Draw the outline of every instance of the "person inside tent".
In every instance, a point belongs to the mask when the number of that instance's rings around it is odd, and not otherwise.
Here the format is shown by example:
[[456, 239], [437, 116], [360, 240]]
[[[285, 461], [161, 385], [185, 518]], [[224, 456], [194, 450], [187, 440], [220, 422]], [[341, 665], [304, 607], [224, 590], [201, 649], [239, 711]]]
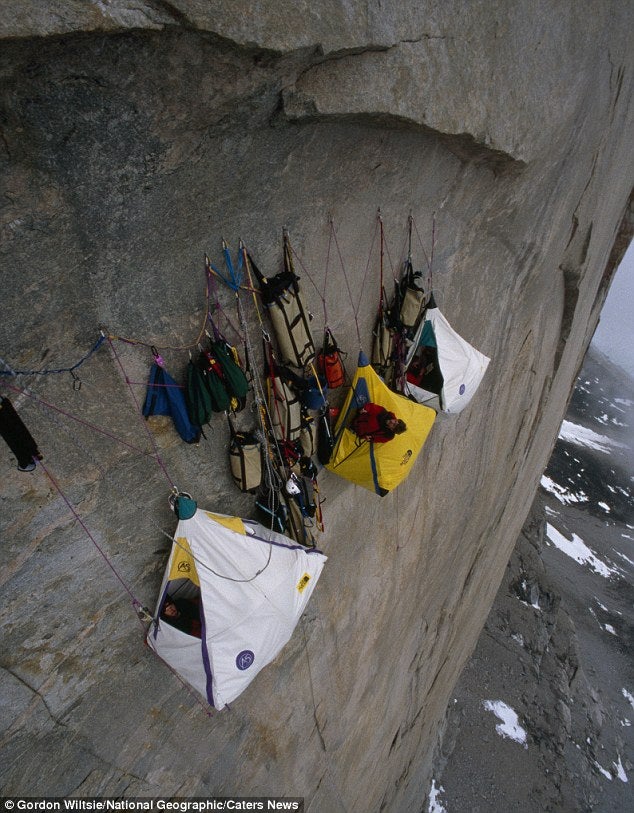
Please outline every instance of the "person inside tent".
[[198, 638], [202, 638], [202, 632], [200, 614], [200, 598], [174, 598], [167, 595], [164, 601], [161, 613], [161, 619], [172, 626], [189, 635]]
[[350, 427], [357, 435], [365, 440], [382, 443], [392, 440], [396, 435], [405, 432], [407, 427], [403, 421], [397, 418], [394, 414], [378, 404], [368, 402], [360, 408], [352, 422]]

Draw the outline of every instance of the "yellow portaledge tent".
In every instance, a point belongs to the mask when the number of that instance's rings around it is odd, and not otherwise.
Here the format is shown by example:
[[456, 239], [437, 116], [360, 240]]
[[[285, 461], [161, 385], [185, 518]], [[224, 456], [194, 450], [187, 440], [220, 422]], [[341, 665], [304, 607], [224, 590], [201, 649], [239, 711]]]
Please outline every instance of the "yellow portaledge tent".
[[[390, 390], [373, 369], [364, 353], [360, 353], [358, 367], [335, 430], [336, 443], [326, 468], [344, 478], [382, 496], [396, 487], [409, 473], [432, 427], [436, 414], [434, 410], [410, 400]], [[373, 402], [384, 407], [406, 423], [407, 430], [386, 443], [376, 443], [362, 439], [347, 427], [359, 408], [368, 402]]]

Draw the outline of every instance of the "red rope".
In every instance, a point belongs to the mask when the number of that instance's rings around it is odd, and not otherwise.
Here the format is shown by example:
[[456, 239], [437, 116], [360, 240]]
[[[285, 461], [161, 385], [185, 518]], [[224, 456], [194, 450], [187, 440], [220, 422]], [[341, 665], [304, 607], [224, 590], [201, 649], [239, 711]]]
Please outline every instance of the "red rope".
[[372, 254], [379, 224], [380, 212], [376, 222], [366, 266], [360, 287], [360, 293], [355, 312], [355, 316], [358, 316], [365, 287], [365, 284], [369, 270], [372, 257]]
[[289, 242], [289, 247], [292, 254], [297, 260], [303, 272], [306, 276], [317, 292], [318, 295], [321, 300], [324, 313], [324, 320], [326, 325], [328, 324], [327, 315], [327, 309], [325, 296], [328, 268], [328, 260], [326, 267], [326, 275], [324, 283], [324, 289], [322, 293], [318, 287], [301, 258]]
[[331, 230], [331, 234], [335, 244], [349, 297], [351, 306], [353, 313], [360, 351], [362, 348], [362, 344], [358, 319], [358, 315], [355, 311], [353, 298], [341, 251], [338, 242], [334, 225], [334, 220], [331, 216], [330, 222]]

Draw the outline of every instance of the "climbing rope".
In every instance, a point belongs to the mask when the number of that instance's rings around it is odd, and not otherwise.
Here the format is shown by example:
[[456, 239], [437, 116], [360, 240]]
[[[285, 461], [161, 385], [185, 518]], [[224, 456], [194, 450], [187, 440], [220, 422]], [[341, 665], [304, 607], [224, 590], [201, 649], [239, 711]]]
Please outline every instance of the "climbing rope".
[[323, 290], [320, 290], [301, 258], [297, 253], [294, 247], [290, 246], [290, 250], [292, 254], [297, 260], [301, 268], [303, 273], [309, 280], [316, 291], [322, 303], [325, 328], [328, 326], [328, 321], [326, 295], [326, 291], [328, 276], [330, 257], [330, 240], [329, 244], [325, 270]]
[[78, 417], [67, 411], [47, 401], [28, 390], [23, 388], [19, 388], [0, 381], [0, 385], [11, 391], [25, 396], [33, 400], [37, 405], [61, 414], [80, 425], [105, 436], [138, 453], [147, 456], [154, 457], [154, 453], [145, 450], [120, 438], [96, 425]]
[[336, 248], [345, 282], [353, 314], [360, 351], [363, 345], [361, 338], [358, 316], [357, 312], [356, 312], [348, 277], [340, 248], [338, 242], [334, 223], [334, 219], [331, 215], [330, 220], [330, 228], [332, 237]]
[[382, 230], [382, 220], [379, 208], [377, 215], [373, 236], [363, 277], [360, 286], [359, 285], [360, 292], [356, 308], [354, 310], [355, 318], [358, 317], [365, 287], [366, 280], [369, 272], [374, 246], [379, 228]]
[[142, 409], [132, 387], [129, 379], [113, 343], [112, 339], [108, 336], [108, 342], [114, 357], [121, 372], [124, 381], [129, 391], [135, 406], [135, 410], [148, 437], [154, 450], [154, 456], [157, 463], [163, 472], [172, 489], [176, 486], [169, 474], [160, 454], [160, 451], [152, 433], [146, 424], [142, 417]]
[[431, 272], [433, 255], [433, 254], [435, 223], [435, 212], [432, 219], [432, 242], [431, 259], [427, 254], [415, 221], [413, 217], [410, 215], [411, 222], [425, 260], [429, 271]]
[[58, 482], [44, 463], [36, 458], [33, 459], [37, 466], [41, 467], [47, 477], [54, 487], [85, 533], [97, 550], [116, 578], [129, 596], [133, 607], [137, 610], [143, 606], [113, 565], [103, 549], [99, 544], [71, 502], [61, 488]]

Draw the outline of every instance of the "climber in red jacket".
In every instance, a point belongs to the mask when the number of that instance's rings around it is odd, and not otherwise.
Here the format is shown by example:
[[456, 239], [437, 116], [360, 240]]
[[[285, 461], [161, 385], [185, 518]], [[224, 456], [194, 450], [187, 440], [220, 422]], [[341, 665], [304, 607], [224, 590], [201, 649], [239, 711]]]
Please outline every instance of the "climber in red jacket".
[[407, 430], [405, 423], [383, 407], [372, 402], [368, 402], [360, 408], [350, 427], [358, 436], [366, 440], [380, 443], [392, 440], [396, 434], [400, 434]]

